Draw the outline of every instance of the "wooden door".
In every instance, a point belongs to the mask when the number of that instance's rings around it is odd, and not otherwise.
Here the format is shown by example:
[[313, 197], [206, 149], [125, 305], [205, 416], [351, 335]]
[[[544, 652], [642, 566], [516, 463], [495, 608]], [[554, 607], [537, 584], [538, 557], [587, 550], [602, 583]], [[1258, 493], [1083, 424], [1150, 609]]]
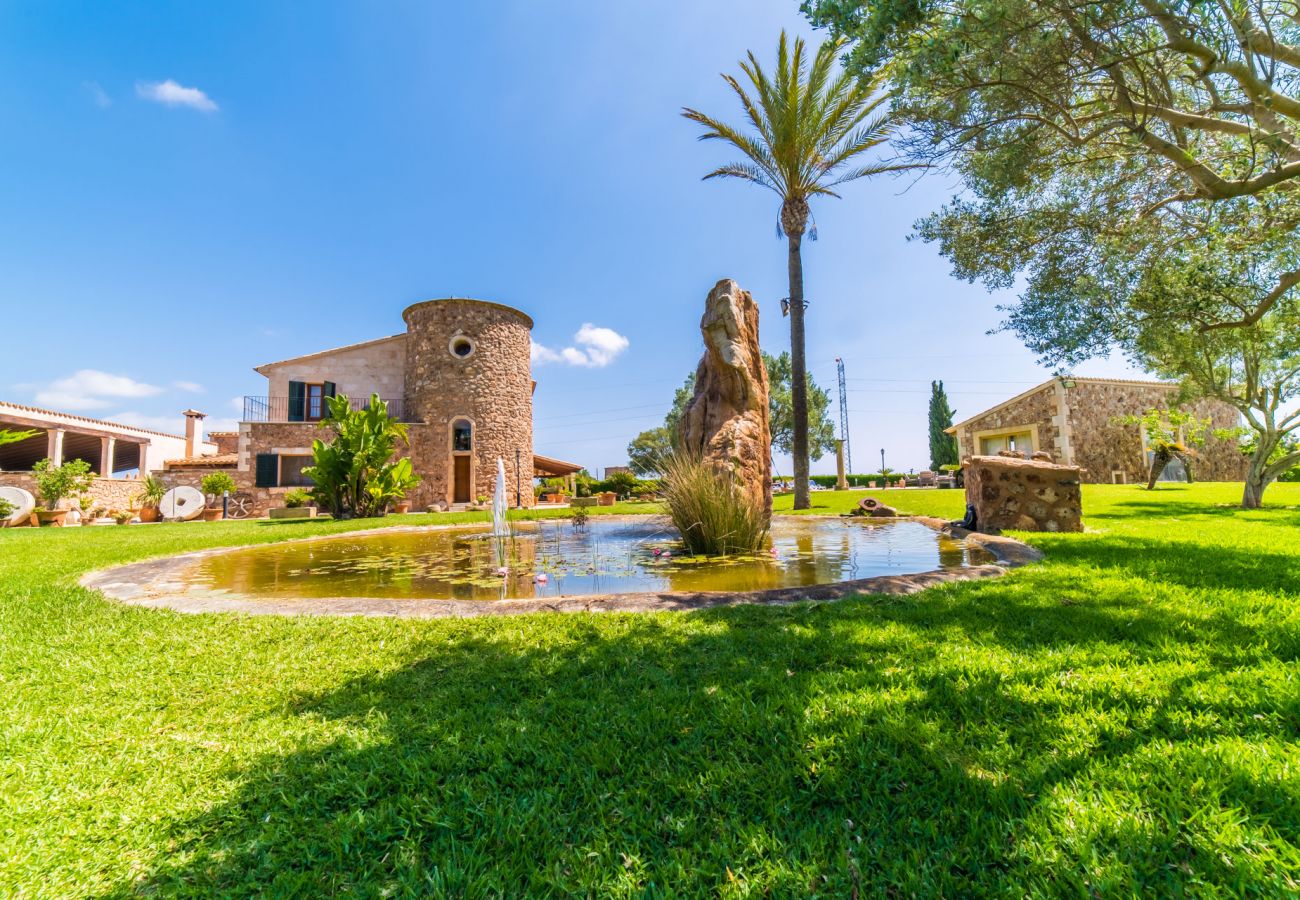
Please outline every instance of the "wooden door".
[[455, 455], [453, 459], [454, 478], [453, 483], [453, 503], [467, 503], [471, 501], [471, 457], [467, 455]]

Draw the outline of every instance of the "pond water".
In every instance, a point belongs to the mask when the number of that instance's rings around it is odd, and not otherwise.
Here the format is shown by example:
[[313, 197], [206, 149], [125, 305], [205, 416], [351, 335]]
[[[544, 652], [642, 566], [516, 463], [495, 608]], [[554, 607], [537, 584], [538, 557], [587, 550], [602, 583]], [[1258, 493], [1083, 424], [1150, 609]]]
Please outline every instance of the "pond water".
[[750, 591], [821, 584], [883, 575], [912, 573], [989, 562], [987, 553], [915, 522], [878, 523], [793, 517], [775, 517], [767, 549], [756, 555], [708, 559], [684, 556], [677, 534], [663, 518], [617, 519], [594, 517], [581, 527], [565, 520], [514, 523], [514, 535], [503, 543], [492, 539], [483, 527], [378, 533], [261, 546], [214, 555], [198, 561], [182, 577], [193, 588], [236, 592], [255, 599], [322, 598], [446, 599], [469, 600], [527, 599], [640, 592], [689, 591]]

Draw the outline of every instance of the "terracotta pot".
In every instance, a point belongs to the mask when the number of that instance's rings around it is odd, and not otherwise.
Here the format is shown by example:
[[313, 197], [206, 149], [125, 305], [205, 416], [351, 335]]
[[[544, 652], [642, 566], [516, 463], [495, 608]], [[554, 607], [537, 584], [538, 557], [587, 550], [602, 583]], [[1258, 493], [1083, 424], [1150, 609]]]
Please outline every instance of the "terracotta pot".
[[63, 527], [68, 511], [66, 510], [45, 510], [36, 510], [36, 515], [41, 525], [52, 525], [58, 527]]
[[410, 512], [411, 504], [409, 501], [400, 501], [395, 504], [395, 512], [398, 514], [405, 514]]
[[160, 519], [160, 514], [158, 509], [154, 507], [142, 507], [138, 512], [139, 519], [143, 523], [149, 523], [156, 522]]
[[219, 506], [214, 508], [205, 508], [202, 514], [203, 521], [210, 522], [222, 520], [223, 509]]

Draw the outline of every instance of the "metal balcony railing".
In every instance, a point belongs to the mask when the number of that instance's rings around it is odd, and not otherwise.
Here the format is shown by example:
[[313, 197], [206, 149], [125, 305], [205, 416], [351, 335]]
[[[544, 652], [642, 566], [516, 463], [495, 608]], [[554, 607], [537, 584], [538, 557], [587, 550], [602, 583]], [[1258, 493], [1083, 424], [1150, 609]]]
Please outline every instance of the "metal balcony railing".
[[[275, 397], [245, 396], [243, 400], [243, 422], [283, 423], [303, 421], [312, 422], [317, 421], [325, 411], [324, 401], [299, 400], [295, 398], [292, 405], [288, 396]], [[400, 398], [384, 398], [390, 415], [400, 421], [407, 421], [404, 400]], [[362, 409], [369, 405], [369, 396], [349, 398], [351, 409]], [[290, 417], [291, 407], [295, 416]]]

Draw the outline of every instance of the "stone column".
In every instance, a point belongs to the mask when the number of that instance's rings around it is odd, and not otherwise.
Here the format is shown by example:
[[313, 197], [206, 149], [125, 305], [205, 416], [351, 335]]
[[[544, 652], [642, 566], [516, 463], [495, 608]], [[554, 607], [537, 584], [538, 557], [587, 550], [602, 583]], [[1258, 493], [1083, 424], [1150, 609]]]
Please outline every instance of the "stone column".
[[140, 478], [144, 478], [149, 474], [148, 465], [148, 451], [150, 444], [146, 442], [138, 444], [139, 458], [138, 465]]
[[112, 477], [114, 464], [115, 446], [115, 438], [111, 436], [101, 437], [101, 448], [100, 477]]
[[839, 439], [835, 440], [836, 448], [837, 480], [837, 490], [844, 491], [848, 489], [845, 468], [844, 441]]
[[53, 466], [61, 466], [63, 462], [63, 447], [65, 431], [60, 428], [48, 429], [48, 439], [47, 456]]

